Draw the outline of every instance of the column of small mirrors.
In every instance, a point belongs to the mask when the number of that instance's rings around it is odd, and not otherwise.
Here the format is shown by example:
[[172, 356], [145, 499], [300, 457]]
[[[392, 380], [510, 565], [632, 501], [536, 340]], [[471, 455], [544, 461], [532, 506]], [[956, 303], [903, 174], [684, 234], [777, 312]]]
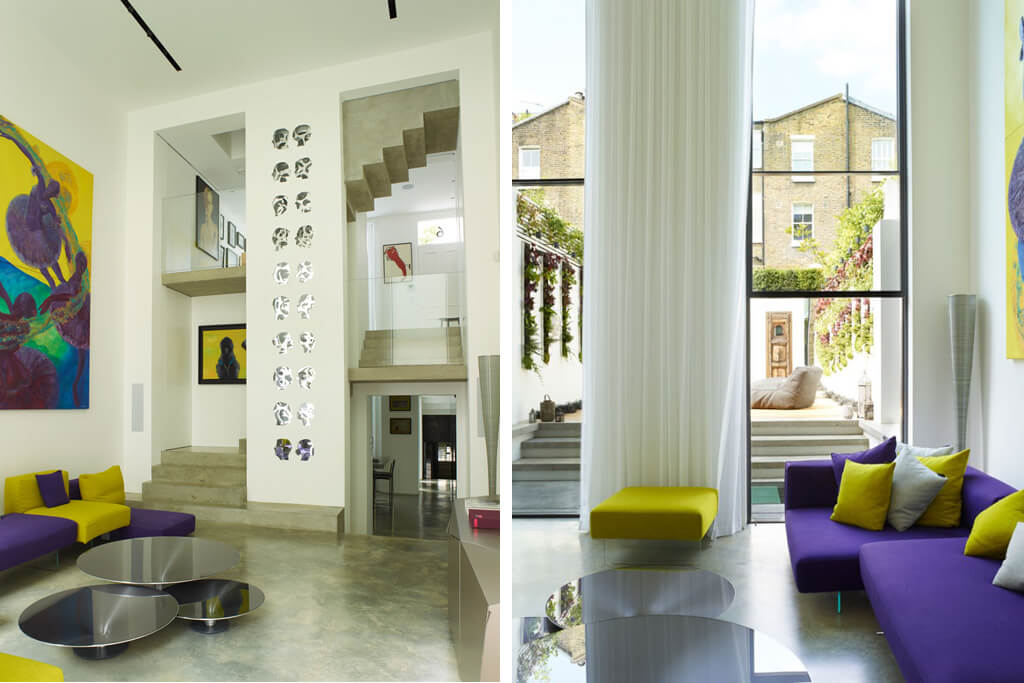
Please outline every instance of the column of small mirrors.
[[[271, 175], [283, 192], [274, 196], [271, 202], [276, 224], [271, 236], [273, 249], [279, 259], [274, 267], [273, 278], [277, 287], [286, 288], [294, 281], [301, 285], [310, 281], [315, 275], [312, 260], [303, 258], [313, 245], [314, 229], [309, 221], [312, 210], [312, 199], [308, 190], [304, 188], [311, 175], [312, 165], [308, 152], [312, 131], [308, 124], [299, 124], [294, 129], [280, 128], [274, 131], [272, 138], [273, 147], [283, 158], [274, 164]], [[275, 368], [273, 380], [278, 391], [284, 392], [297, 383], [300, 394], [310, 389], [315, 379], [315, 369], [306, 361], [317, 345], [316, 335], [310, 329], [298, 332], [298, 341], [301, 354], [296, 361], [301, 367], [293, 374], [289, 360], [295, 360], [300, 351], [296, 349], [293, 335], [288, 329], [282, 329], [274, 335], [272, 342], [278, 354], [280, 364]], [[297, 317], [292, 317], [292, 299], [286, 294], [280, 294], [272, 300], [275, 320], [283, 324], [288, 320], [310, 321], [316, 301], [311, 293], [300, 293], [295, 306]], [[286, 400], [277, 401], [272, 411], [277, 427], [285, 427], [293, 423], [293, 416], [306, 427], [310, 427], [315, 417], [315, 405], [300, 396], [293, 412], [292, 405]], [[294, 447], [295, 457], [301, 461], [307, 461], [314, 455], [314, 446], [310, 438], [301, 438]], [[289, 460], [293, 450], [292, 440], [283, 437], [277, 439], [273, 452], [281, 460]], [[293, 254], [300, 259], [292, 264], [285, 258]]]

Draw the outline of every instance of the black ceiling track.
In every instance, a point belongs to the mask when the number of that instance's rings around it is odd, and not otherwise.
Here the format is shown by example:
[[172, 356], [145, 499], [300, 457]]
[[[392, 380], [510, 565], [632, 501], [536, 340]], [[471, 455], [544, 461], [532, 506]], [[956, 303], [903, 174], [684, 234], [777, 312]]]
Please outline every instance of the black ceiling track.
[[129, 0], [121, 0], [123, 5], [143, 30], [146, 34], [176, 71], [180, 72], [183, 70], [152, 30], [131, 4]]
[[396, 0], [387, 0], [388, 10], [390, 20], [391, 19], [397, 19], [397, 13]]

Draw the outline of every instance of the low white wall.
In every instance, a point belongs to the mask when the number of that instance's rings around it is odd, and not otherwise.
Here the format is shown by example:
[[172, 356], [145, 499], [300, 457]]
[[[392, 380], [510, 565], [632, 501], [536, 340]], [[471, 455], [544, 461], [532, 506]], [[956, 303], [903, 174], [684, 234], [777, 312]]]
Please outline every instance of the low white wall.
[[[381, 453], [384, 458], [391, 458], [395, 460], [395, 470], [394, 475], [395, 493], [408, 494], [418, 494], [420, 475], [421, 429], [419, 397], [413, 396], [410, 401], [411, 405], [409, 411], [394, 412], [390, 410], [388, 397], [382, 397], [382, 446]], [[390, 425], [393, 418], [407, 418], [411, 420], [411, 433], [407, 435], [391, 434]]]

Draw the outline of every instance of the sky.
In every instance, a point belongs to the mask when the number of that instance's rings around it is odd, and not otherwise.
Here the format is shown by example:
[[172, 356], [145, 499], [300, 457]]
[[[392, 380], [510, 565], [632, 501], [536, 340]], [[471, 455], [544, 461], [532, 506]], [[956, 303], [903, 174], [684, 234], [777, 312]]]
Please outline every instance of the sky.
[[[755, 0], [754, 81], [754, 119], [770, 118], [841, 92], [848, 81], [852, 97], [895, 115], [896, 107], [896, 0]], [[585, 90], [585, 0], [503, 0], [502, 39], [508, 44], [512, 62], [503, 67], [502, 87], [515, 111], [536, 111], [562, 102], [573, 92]]]

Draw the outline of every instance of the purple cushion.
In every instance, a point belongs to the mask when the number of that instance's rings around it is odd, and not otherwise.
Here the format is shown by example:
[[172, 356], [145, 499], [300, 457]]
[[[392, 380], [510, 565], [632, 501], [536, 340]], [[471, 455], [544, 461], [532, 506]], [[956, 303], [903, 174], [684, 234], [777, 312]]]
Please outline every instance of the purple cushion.
[[110, 535], [113, 540], [154, 536], [187, 536], [195, 531], [195, 516], [187, 513], [137, 508], [132, 508], [130, 525], [113, 531]]
[[73, 500], [82, 500], [81, 495], [79, 482], [79, 478], [75, 478], [69, 480], [69, 488], [70, 498]]
[[69, 519], [39, 515], [21, 514], [11, 513], [0, 518], [0, 571], [61, 549], [74, 543], [77, 537], [77, 524]]
[[831, 456], [835, 479], [837, 486], [841, 481], [843, 470], [847, 459], [863, 464], [887, 464], [893, 462], [896, 456], [896, 440], [894, 436], [878, 445], [861, 452], [848, 454], [842, 454], [832, 453]]
[[861, 572], [874, 612], [905, 678], [910, 683], [961, 683], [967, 681], [984, 681], [988, 683], [1008, 683], [1022, 680], [1024, 669], [1024, 651], [1021, 647], [1021, 625], [1024, 621], [1024, 595], [991, 585], [1000, 561], [964, 556], [965, 539], [955, 539], [865, 544], [861, 551]]
[[37, 484], [44, 504], [47, 508], [51, 508], [66, 504], [70, 501], [64, 486], [63, 474], [61, 470], [56, 471], [48, 474], [35, 474]]
[[873, 531], [834, 522], [830, 519], [831, 508], [827, 507], [787, 509], [785, 513], [786, 535], [795, 582], [800, 592], [828, 592], [864, 589], [860, 569], [859, 553], [862, 545], [878, 541], [965, 537], [969, 534], [969, 529], [961, 527], [948, 528], [914, 527], [901, 533], [887, 525], [882, 531]]

